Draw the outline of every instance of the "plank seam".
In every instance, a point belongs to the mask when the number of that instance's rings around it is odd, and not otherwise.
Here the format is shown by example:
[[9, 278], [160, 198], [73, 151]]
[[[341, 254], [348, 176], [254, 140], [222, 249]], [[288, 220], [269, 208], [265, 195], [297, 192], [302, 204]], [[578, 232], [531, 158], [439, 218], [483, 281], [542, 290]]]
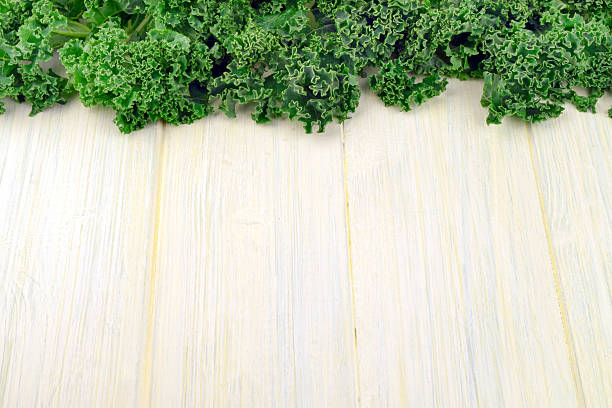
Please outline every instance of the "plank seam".
[[359, 368], [356, 320], [356, 306], [354, 284], [354, 275], [352, 257], [352, 247], [350, 221], [350, 211], [348, 185], [348, 176], [346, 154], [346, 149], [344, 123], [340, 124], [342, 148], [343, 176], [343, 180], [346, 206], [345, 211], [346, 232], [347, 240], [347, 248], [348, 264], [350, 284], [351, 308], [353, 339], [353, 352], [355, 372], [354, 375], [356, 399], [357, 406], [361, 407]]
[[157, 163], [158, 167], [155, 196], [155, 201], [154, 226], [149, 279], [149, 295], [147, 308], [146, 325], [146, 340], [141, 377], [141, 383], [139, 389], [139, 401], [141, 401], [141, 406], [151, 407], [152, 385], [152, 356], [153, 328], [155, 316], [155, 298], [156, 294], [158, 273], [157, 264], [159, 248], [159, 230], [161, 214], [161, 194], [163, 178], [163, 164], [165, 149], [165, 124], [161, 123], [161, 143]]
[[579, 367], [577, 360], [574, 342], [570, 325], [568, 312], [563, 289], [561, 277], [554, 252], [551, 234], [550, 222], [546, 213], [545, 202], [541, 188], [541, 183], [539, 175], [537, 171], [533, 135], [531, 134], [529, 124], [527, 124], [526, 129], [531, 162], [537, 190], [542, 220], [548, 248], [549, 256], [553, 273], [553, 277], [558, 307], [563, 328], [565, 341], [567, 349], [578, 405], [581, 407], [586, 407], [584, 392]]

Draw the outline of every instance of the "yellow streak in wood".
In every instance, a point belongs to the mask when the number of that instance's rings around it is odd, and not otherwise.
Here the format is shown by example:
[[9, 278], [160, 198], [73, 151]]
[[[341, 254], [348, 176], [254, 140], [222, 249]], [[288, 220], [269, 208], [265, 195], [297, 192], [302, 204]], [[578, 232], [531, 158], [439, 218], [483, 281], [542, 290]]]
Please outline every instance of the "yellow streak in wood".
[[[60, 372], [60, 376], [58, 384], [57, 397], [57, 406], [60, 407], [61, 394], [63, 379], [65, 362], [66, 358], [66, 353], [70, 336], [72, 324], [73, 307], [74, 303], [79, 270], [78, 263], [75, 271], [74, 280], [71, 296], [70, 305], [68, 316], [68, 324], [61, 365]], [[88, 183], [86, 184], [85, 191], [85, 198], [89, 197], [89, 190], [91, 183], [89, 182], [91, 179], [92, 165], [90, 165], [88, 169], [87, 178]], [[83, 225], [79, 232], [79, 238], [76, 257], [75, 259], [80, 260], [81, 247], [83, 240], [82, 236], [83, 232]], [[64, 302], [62, 295], [61, 311], [60, 314], [63, 318]], [[39, 184], [37, 182], [36, 187], [36, 197], [38, 194]], [[28, 232], [27, 236], [29, 236], [29, 229], [30, 225], [28, 225]]]
[[[431, 290], [429, 276], [429, 268], [427, 264], [427, 259], [425, 232], [425, 216], [423, 196], [420, 180], [422, 180], [421, 174], [419, 172], [418, 166], [415, 166], [414, 170], [415, 174], [415, 180], [418, 214], [419, 224], [419, 234], [421, 242], [421, 255], [423, 262], [423, 268], [422, 272], [425, 276], [425, 284], [427, 308], [426, 313], [431, 316], [430, 298]], [[436, 348], [432, 346], [431, 355], [433, 356], [432, 360], [432, 381], [436, 381], [433, 379], [434, 373], [438, 369], [437, 364], [437, 355]], [[406, 395], [403, 390], [405, 382], [399, 385], [403, 389], [400, 393], [402, 406], [407, 406], [406, 399], [405, 401]], [[443, 404], [438, 393], [434, 393], [434, 401], [436, 406], [441, 406]], [[398, 294], [398, 301], [401, 299]], [[429, 326], [431, 330], [433, 326]]]
[[[187, 406], [192, 402], [188, 402], [187, 399], [190, 395], [188, 388], [189, 387], [188, 378], [189, 374], [191, 371], [191, 362], [189, 358], [189, 352], [188, 354], [189, 347], [184, 347], [183, 354], [183, 358], [182, 387], [182, 391], [181, 402], [183, 407]], [[194, 313], [193, 313], [191, 325], [195, 333], [197, 326], [198, 309], [197, 307], [198, 303], [196, 299], [196, 307], [194, 307]], [[184, 338], [188, 339], [190, 338], [186, 323], [184, 329], [183, 327]], [[194, 290], [195, 294], [199, 293], [198, 286], [199, 279], [197, 277], [195, 281], [196, 282]]]
[[549, 220], [546, 212], [544, 198], [542, 193], [541, 184], [535, 161], [536, 161], [533, 137], [529, 129], [530, 125], [526, 125], [528, 143], [531, 160], [539, 201], [541, 213], [553, 274], [556, 295], [565, 338], [565, 342], [567, 346], [570, 364], [578, 405], [581, 407], [586, 407], [585, 397], [575, 350], [575, 347], [570, 326], [567, 308], [565, 303], [564, 296], [559, 269], [556, 260], [550, 231], [551, 231]]
[[[293, 299], [295, 295], [294, 290], [294, 283], [295, 275], [293, 275], [291, 284], [289, 285], [290, 297], [291, 300], [287, 309], [287, 320], [290, 326], [292, 354], [293, 373], [293, 396], [296, 401], [298, 397], [297, 376], [296, 352], [295, 331], [295, 324], [294, 309], [295, 303]], [[295, 194], [295, 191], [291, 189], [291, 179], [295, 180], [297, 176], [296, 173], [296, 166], [292, 164], [297, 162], [297, 147], [294, 138], [290, 137], [289, 140], [292, 154], [286, 164], [287, 166], [287, 174], [292, 176], [287, 178], [287, 190]], [[275, 219], [278, 219], [278, 214], [276, 214], [277, 209], [275, 205]]]
[[17, 307], [13, 304], [10, 310], [10, 316], [8, 320], [9, 324], [8, 329], [5, 335], [5, 340], [1, 352], [3, 353], [3, 357], [0, 361], [0, 406], [4, 407], [8, 405], [7, 401], [8, 397], [7, 389], [9, 366], [10, 368], [13, 356], [13, 348], [15, 341], [18, 320], [17, 317]]
[[343, 175], [346, 209], [345, 213], [347, 242], [348, 259], [348, 263], [350, 283], [351, 309], [353, 336], [353, 350], [355, 373], [355, 380], [356, 403], [358, 407], [361, 406], [359, 367], [357, 343], [356, 314], [356, 305], [354, 289], [354, 276], [352, 260], [352, 245], [351, 240], [350, 217], [349, 195], [348, 188], [348, 173], [346, 157], [345, 135], [344, 130], [344, 124], [340, 124], [341, 130], [342, 153], [343, 171]]
[[140, 405], [146, 407], [151, 407], [152, 381], [152, 355], [153, 331], [155, 312], [155, 303], [156, 287], [158, 275], [158, 269], [157, 265], [158, 261], [159, 242], [159, 231], [161, 211], [161, 204], [163, 171], [165, 144], [164, 125], [162, 124], [161, 144], [158, 162], [158, 168], [155, 204], [154, 232], [153, 236], [148, 298], [146, 340], [141, 377], [141, 383], [139, 389], [139, 397]]
[[[66, 330], [66, 337], [62, 357], [62, 361], [60, 370], [60, 374], [58, 383], [58, 387], [56, 395], [57, 401], [57, 407], [60, 407], [62, 386], [63, 382], [64, 370], [68, 345], [70, 339], [72, 323], [73, 308], [74, 304], [78, 278], [79, 277], [78, 270], [78, 264], [75, 272], [74, 279], [71, 296], [69, 312], [68, 313], [68, 326]], [[82, 236], [83, 230], [82, 226], [79, 235], [79, 243], [77, 251], [76, 260], [80, 259], [81, 244], [83, 241]]]

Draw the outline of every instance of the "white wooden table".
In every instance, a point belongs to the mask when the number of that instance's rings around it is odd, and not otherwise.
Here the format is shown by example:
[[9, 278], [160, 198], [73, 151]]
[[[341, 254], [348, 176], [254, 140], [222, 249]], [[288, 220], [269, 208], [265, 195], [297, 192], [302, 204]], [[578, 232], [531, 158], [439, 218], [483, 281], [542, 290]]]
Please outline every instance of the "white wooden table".
[[271, 125], [255, 125], [245, 113], [236, 121], [217, 115], [190, 126], [174, 127], [157, 124], [128, 137], [117, 132], [109, 111], [82, 108], [78, 100], [28, 119], [29, 107], [9, 104], [9, 112], [0, 117], [0, 407], [175, 407], [179, 406], [362, 407], [612, 407], [612, 122], [605, 113], [612, 98], [601, 104], [598, 115], [581, 114], [571, 108], [559, 119], [532, 126], [508, 119], [503, 126], [485, 126], [486, 111], [479, 106], [481, 83], [454, 81], [447, 93], [408, 113], [385, 107], [368, 91], [353, 119], [320, 135], [305, 135], [300, 125], [284, 121]]

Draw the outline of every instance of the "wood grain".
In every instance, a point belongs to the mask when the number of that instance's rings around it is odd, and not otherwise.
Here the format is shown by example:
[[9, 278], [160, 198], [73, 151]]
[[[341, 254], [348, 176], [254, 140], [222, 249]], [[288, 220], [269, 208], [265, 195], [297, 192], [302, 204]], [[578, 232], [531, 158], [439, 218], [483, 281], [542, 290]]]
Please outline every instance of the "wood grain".
[[584, 392], [586, 407], [603, 407], [612, 406], [612, 143], [612, 122], [607, 117], [605, 112], [612, 103], [612, 97], [600, 101], [597, 115], [584, 115], [570, 106], [560, 119], [530, 127], [532, 155], [538, 175], [545, 220], [549, 233], [549, 243], [553, 251], [556, 271], [556, 284], [561, 304], [561, 310], [566, 326], [568, 340]]
[[407, 114], [391, 108], [387, 109], [367, 90], [360, 110], [344, 127], [356, 313], [360, 388], [363, 406], [576, 406], [580, 395], [576, 392], [554, 288], [552, 269], [539, 207], [537, 187], [529, 153], [525, 125], [513, 121], [502, 127], [485, 127], [486, 111], [476, 108], [482, 87], [478, 82], [460, 83], [454, 81], [447, 94]]
[[0, 384], [0, 407], [64, 406], [131, 406], [137, 404], [140, 363], [146, 326], [147, 272], [152, 252], [153, 208], [156, 184], [155, 176], [160, 138], [159, 126], [151, 127], [145, 132], [127, 137], [116, 132], [110, 112], [85, 109], [76, 101], [64, 107], [58, 107], [32, 118], [27, 117], [28, 107], [11, 104], [0, 128]]
[[184, 127], [156, 125], [129, 136], [118, 134], [109, 111], [84, 109], [77, 101], [28, 119], [28, 107], [10, 104], [8, 113], [0, 117], [0, 407], [93, 406], [327, 406], [331, 407], [428, 406], [591, 407], [612, 406], [612, 142], [612, 123], [603, 113], [612, 101], [609, 97], [596, 117], [569, 110], [559, 119], [533, 126], [507, 119], [502, 126], [484, 126], [486, 111], [478, 106], [482, 84], [452, 81], [449, 92], [408, 113], [385, 107], [367, 90], [357, 114], [343, 126], [331, 126], [325, 135], [305, 135], [299, 124], [285, 122], [263, 126], [254, 124], [244, 111], [233, 122], [219, 114]]
[[160, 208], [156, 224], [159, 231], [153, 273], [156, 283], [152, 338], [150, 384], [145, 388], [154, 406], [355, 406], [354, 341], [350, 302], [340, 130], [338, 126], [331, 127], [325, 135], [306, 135], [298, 124], [257, 125], [244, 113], [238, 120], [231, 121], [219, 115], [193, 127], [167, 128], [162, 165]]

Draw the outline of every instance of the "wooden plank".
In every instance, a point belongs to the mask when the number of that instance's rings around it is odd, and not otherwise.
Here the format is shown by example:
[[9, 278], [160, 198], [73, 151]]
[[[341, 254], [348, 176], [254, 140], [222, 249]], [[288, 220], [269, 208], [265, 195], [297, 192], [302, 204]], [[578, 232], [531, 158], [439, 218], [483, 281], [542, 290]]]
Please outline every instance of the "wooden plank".
[[355, 370], [346, 237], [341, 143], [339, 126], [332, 126], [325, 135], [305, 135], [300, 125], [283, 122], [276, 125], [255, 125], [245, 113], [240, 118], [232, 121], [219, 114], [188, 127], [167, 127], [163, 158], [160, 204], [156, 225], [155, 304], [151, 317], [154, 323], [150, 347], [151, 369], [143, 389], [154, 406], [355, 406]]
[[612, 143], [612, 122], [605, 113], [612, 103], [612, 97], [600, 103], [597, 115], [587, 115], [569, 107], [561, 118], [531, 127], [532, 154], [541, 190], [541, 196], [545, 222], [548, 229], [550, 247], [554, 254], [556, 284], [566, 328], [566, 339], [570, 345], [578, 376], [584, 390], [586, 406], [597, 407], [612, 406]]
[[453, 81], [444, 97], [437, 98], [407, 114], [384, 106], [367, 90], [358, 113], [345, 126], [345, 154], [356, 315], [359, 384], [362, 406], [576, 406], [581, 397], [574, 381], [558, 307], [551, 264], [524, 124], [512, 120], [499, 127], [485, 126], [486, 111], [479, 107], [481, 83]]
[[112, 122], [112, 112], [84, 109], [77, 100], [67, 106], [54, 108], [33, 118], [28, 118], [29, 107], [10, 104], [8, 113], [0, 117], [0, 331], [0, 405], [9, 407], [60, 406], [134, 406], [137, 402], [147, 298], [147, 270], [150, 266], [152, 250], [152, 218], [156, 184], [155, 169], [159, 155], [160, 127], [151, 127], [146, 131], [128, 136], [119, 134]]

